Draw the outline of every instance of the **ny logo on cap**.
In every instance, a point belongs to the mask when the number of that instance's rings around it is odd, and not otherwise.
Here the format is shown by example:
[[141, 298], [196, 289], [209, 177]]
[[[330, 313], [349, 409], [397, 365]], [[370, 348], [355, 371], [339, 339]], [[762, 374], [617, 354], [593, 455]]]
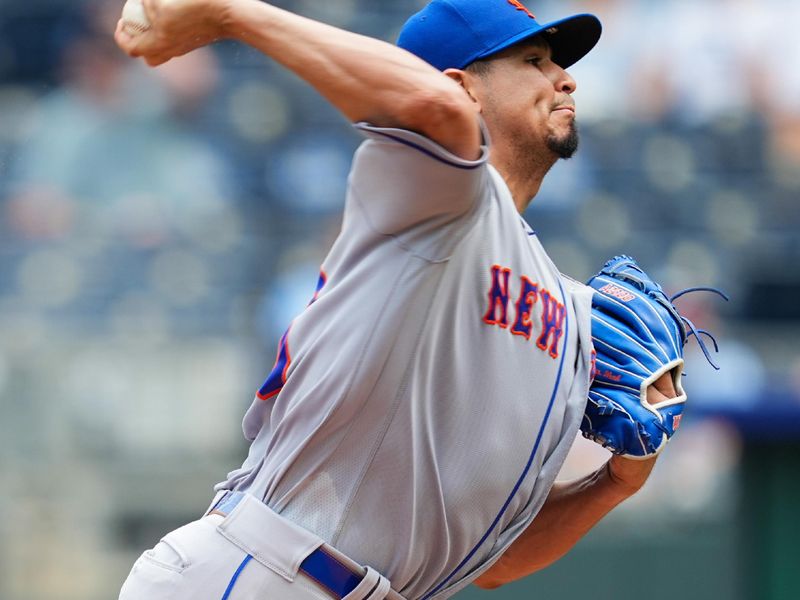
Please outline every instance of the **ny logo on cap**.
[[536, 19], [535, 15], [527, 8], [517, 0], [507, 0], [510, 5], [514, 6], [517, 10], [525, 12], [531, 19]]

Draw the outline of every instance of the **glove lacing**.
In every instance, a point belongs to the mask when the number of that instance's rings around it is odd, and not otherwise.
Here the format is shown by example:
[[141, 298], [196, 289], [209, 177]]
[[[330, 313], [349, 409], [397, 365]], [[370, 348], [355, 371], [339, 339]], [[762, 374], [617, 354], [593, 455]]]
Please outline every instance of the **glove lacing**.
[[[673, 304], [674, 300], [687, 294], [701, 291], [714, 293], [722, 297], [725, 301], [729, 301], [729, 296], [719, 289], [705, 286], [691, 287], [683, 290], [668, 298], [669, 302], [665, 301], [666, 295], [662, 296], [663, 290], [660, 285], [654, 282], [655, 290], [649, 289], [643, 280], [628, 272], [621, 270], [626, 269], [634, 270], [645, 275], [644, 271], [634, 262], [634, 264], [624, 263], [611, 267], [607, 266], [601, 270], [601, 273], [625, 280], [635, 286], [662, 305], [673, 317], [678, 324], [683, 323], [686, 327], [682, 333], [684, 347], [689, 337], [694, 336], [700, 348], [710, 365], [716, 370], [720, 370], [713, 360], [706, 344], [702, 338], [701, 334], [711, 339], [715, 353], [719, 353], [719, 347], [717, 341], [711, 333], [703, 329], [697, 328], [690, 320], [679, 313]], [[622, 255], [611, 260], [624, 259], [634, 261], [630, 256]]]
[[[697, 341], [700, 348], [710, 365], [716, 370], [720, 370], [719, 366], [715, 364], [711, 357], [710, 353], [701, 335], [702, 334], [711, 339], [715, 352], [719, 354], [719, 347], [717, 342], [713, 335], [706, 330], [698, 328], [686, 317], [677, 313], [683, 323], [688, 327], [689, 331], [686, 335], [687, 341], [689, 336], [693, 336]], [[704, 291], [714, 293], [722, 297], [725, 301], [729, 301], [729, 296], [722, 291], [716, 288], [702, 286], [704, 287], [692, 287], [681, 291], [668, 298], [671, 304], [677, 299], [689, 293]]]

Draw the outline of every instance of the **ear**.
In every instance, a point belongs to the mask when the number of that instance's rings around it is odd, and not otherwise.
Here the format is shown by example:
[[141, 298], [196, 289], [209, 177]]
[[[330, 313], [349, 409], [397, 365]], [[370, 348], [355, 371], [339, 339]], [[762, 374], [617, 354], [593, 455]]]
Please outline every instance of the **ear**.
[[471, 73], [463, 70], [453, 68], [449, 68], [442, 73], [460, 85], [466, 92], [474, 104], [477, 112], [481, 113], [481, 104], [479, 98], [479, 79]]

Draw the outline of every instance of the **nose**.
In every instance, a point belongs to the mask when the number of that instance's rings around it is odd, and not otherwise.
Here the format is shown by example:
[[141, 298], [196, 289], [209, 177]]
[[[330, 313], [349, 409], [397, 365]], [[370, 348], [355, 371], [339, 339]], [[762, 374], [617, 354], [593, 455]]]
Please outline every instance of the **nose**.
[[577, 87], [577, 83], [567, 71], [558, 65], [555, 66], [553, 81], [554, 86], [557, 91], [563, 93], [570, 94], [570, 95], [574, 93]]

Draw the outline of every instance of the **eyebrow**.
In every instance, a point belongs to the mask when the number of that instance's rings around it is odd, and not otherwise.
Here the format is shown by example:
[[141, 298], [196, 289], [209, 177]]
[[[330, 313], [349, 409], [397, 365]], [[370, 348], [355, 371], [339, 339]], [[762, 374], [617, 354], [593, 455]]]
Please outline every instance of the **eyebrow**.
[[546, 50], [551, 49], [550, 45], [541, 35], [537, 35], [529, 39], [523, 41], [518, 45], [525, 47], [529, 47], [532, 49], [541, 49]]
[[548, 51], [552, 57], [552, 48], [548, 42], [539, 34], [531, 38], [518, 42], [503, 50], [480, 60], [486, 62], [501, 58], [512, 56], [520, 52], [527, 52], [535, 50]]
[[539, 51], [548, 51], [552, 57], [552, 47], [540, 34], [529, 39], [518, 42], [494, 56], [498, 57], [509, 56], [522, 52]]

